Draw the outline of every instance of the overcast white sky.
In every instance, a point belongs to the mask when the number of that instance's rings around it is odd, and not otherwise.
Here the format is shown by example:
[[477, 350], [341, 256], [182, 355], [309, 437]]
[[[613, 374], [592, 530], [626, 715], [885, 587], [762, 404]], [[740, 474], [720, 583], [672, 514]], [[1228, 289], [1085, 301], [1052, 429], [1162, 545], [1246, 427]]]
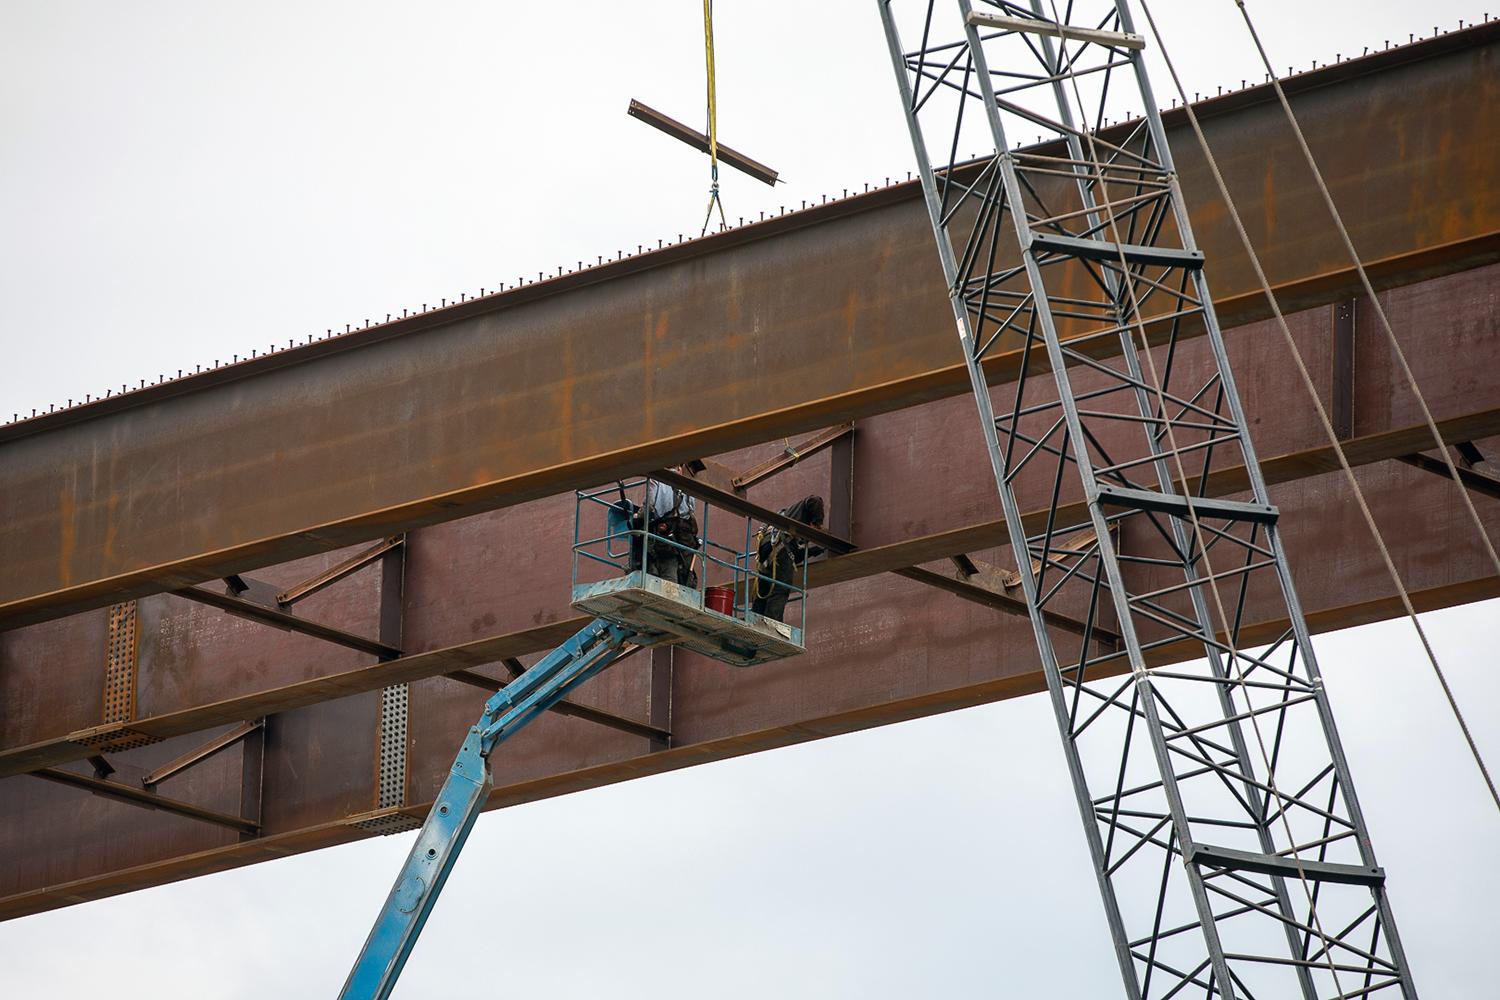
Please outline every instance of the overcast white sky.
[[[623, 114], [632, 96], [693, 124], [703, 119], [701, 6], [694, 0], [642, 4], [126, 3], [7, 0], [0, 9], [0, 406], [3, 418], [415, 306], [697, 230], [706, 193], [706, 159]], [[1120, 990], [1049, 708], [1033, 697], [486, 814], [404, 977], [403, 997], [472, 988], [560, 997], [763, 996], [1115, 996]], [[326, 996], [337, 989], [410, 842], [395, 836], [0, 924], [0, 990], [11, 996]], [[1492, 989], [1500, 825], [1406, 625], [1390, 623], [1320, 640], [1325, 672], [1419, 984], [1427, 997], [1477, 997]], [[904, 175], [912, 162], [873, 2], [718, 2], [719, 130], [724, 141], [779, 169], [787, 182], [774, 191], [726, 170], [723, 198], [731, 220]], [[1488, 2], [1260, 2], [1252, 5], [1276, 63], [1299, 68], [1484, 17]], [[1260, 76], [1230, 0], [1155, 0], [1190, 88], [1207, 92]], [[1500, 758], [1495, 602], [1429, 615], [1431, 633], [1491, 760]]]

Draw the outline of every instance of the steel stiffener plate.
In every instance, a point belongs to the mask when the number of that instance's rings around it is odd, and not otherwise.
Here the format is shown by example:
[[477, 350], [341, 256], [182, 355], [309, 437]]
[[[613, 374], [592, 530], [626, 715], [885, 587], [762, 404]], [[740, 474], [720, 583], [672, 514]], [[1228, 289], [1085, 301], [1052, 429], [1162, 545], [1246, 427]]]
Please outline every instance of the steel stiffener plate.
[[136, 716], [136, 682], [138, 653], [137, 630], [137, 602], [129, 601], [113, 605], [109, 608], [107, 658], [105, 675], [103, 723], [130, 722]]

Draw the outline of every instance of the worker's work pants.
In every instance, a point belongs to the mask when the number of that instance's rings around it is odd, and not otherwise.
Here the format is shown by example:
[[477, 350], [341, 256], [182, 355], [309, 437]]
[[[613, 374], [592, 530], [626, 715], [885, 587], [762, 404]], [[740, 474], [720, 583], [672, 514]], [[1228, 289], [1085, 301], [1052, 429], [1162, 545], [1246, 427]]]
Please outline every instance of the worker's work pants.
[[696, 589], [698, 585], [697, 574], [693, 565], [697, 553], [669, 544], [668, 539], [695, 550], [699, 543], [697, 535], [698, 528], [696, 519], [690, 515], [685, 517], [664, 519], [653, 525], [653, 532], [660, 532], [646, 541], [647, 555], [646, 568], [648, 573], [683, 586]]
[[775, 553], [773, 564], [769, 567], [758, 565], [758, 572], [771, 576], [776, 583], [757, 578], [753, 581], [755, 598], [750, 609], [761, 616], [785, 621], [785, 609], [792, 591], [787, 585], [795, 580], [796, 565], [790, 552], [783, 548], [778, 548]]

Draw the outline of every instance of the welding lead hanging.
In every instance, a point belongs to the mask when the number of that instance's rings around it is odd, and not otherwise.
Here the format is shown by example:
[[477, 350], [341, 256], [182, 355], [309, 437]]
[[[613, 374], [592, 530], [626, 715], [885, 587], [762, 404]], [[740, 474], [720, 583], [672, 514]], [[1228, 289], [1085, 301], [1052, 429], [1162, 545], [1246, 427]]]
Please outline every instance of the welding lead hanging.
[[704, 0], [704, 16], [707, 104], [709, 153], [711, 166], [711, 184], [705, 218], [700, 236], [706, 234], [716, 205], [719, 212], [722, 229], [727, 224], [720, 196], [718, 174], [718, 148], [717, 144], [715, 76], [713, 33], [713, 0]]

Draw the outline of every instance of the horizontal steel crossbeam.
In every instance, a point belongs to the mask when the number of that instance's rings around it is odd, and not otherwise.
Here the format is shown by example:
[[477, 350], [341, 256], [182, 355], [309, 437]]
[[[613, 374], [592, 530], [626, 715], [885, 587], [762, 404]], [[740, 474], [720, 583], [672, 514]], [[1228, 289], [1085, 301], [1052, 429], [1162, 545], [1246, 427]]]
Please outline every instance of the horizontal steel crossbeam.
[[349, 648], [385, 658], [397, 658], [402, 651], [394, 646], [302, 618], [294, 614], [228, 594], [220, 593], [201, 587], [191, 587], [173, 592], [177, 596], [226, 611], [237, 616], [275, 627], [298, 632]]
[[1204, 257], [1203, 252], [1129, 244], [1112, 244], [1096, 239], [1058, 235], [1044, 232], [1037, 232], [1032, 235], [1030, 246], [1033, 253], [1040, 251], [1105, 263], [1117, 263], [1122, 257], [1127, 264], [1159, 266], [1173, 268], [1197, 269], [1203, 267]]
[[34, 776], [45, 780], [78, 788], [144, 808], [155, 809], [249, 834], [259, 833], [260, 824], [244, 818], [201, 807], [118, 782], [78, 774], [57, 768], [47, 768], [32, 772]]
[[968, 13], [967, 20], [971, 25], [1100, 44], [1135, 50], [1143, 50], [1146, 46], [1144, 36], [1133, 33], [1083, 28], [1048, 20], [1026, 18], [976, 11]]
[[1118, 508], [1165, 513], [1184, 519], [1192, 517], [1233, 520], [1264, 524], [1274, 524], [1279, 516], [1276, 506], [1269, 504], [1183, 496], [1127, 487], [1100, 486], [1096, 493], [1101, 504]]
[[1246, 871], [1295, 879], [1305, 877], [1313, 881], [1369, 886], [1379, 886], [1385, 883], [1385, 872], [1383, 868], [1325, 862], [1309, 859], [1297, 859], [1195, 843], [1185, 854], [1184, 859], [1186, 863], [1232, 871]]

